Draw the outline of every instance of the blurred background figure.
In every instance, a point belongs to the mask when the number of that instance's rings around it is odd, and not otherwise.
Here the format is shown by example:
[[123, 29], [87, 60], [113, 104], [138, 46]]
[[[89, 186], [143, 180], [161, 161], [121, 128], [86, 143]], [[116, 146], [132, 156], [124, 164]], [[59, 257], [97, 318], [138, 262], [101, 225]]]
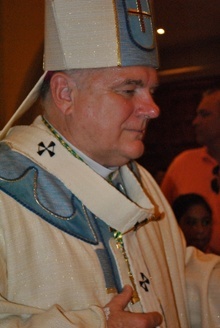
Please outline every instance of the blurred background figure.
[[213, 232], [210, 244], [215, 253], [220, 254], [220, 187], [219, 174], [220, 152], [220, 87], [216, 87], [209, 90], [204, 93], [197, 109], [197, 115], [193, 121], [193, 125], [195, 129], [196, 137], [197, 142], [204, 147], [184, 151], [177, 156], [172, 162], [168, 168], [161, 185], [162, 190], [170, 203], [172, 205], [174, 201], [179, 195], [189, 193], [196, 193], [200, 194], [206, 199], [212, 208], [213, 216]]
[[173, 210], [180, 227], [182, 230], [186, 239], [187, 246], [193, 246], [197, 248], [206, 253], [212, 252], [209, 246], [210, 241], [212, 233], [212, 211], [209, 205], [205, 199], [201, 196], [193, 193], [189, 193], [177, 197], [173, 204]]

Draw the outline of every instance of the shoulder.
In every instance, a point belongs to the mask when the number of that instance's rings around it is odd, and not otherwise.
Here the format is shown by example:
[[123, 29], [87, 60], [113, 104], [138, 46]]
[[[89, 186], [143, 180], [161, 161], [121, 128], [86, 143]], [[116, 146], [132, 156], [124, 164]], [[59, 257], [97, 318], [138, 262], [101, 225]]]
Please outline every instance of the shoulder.
[[62, 219], [71, 216], [73, 212], [73, 200], [74, 196], [70, 190], [65, 185], [65, 184], [56, 177], [33, 161], [21, 154], [11, 149], [7, 144], [2, 142], [0, 145], [0, 189], [3, 193], [8, 195], [18, 203], [22, 204], [23, 206], [39, 216], [49, 221], [50, 213], [53, 213], [54, 216]]
[[34, 185], [33, 178], [36, 182], [39, 191], [46, 193], [47, 198], [51, 197], [53, 200], [54, 194], [59, 193], [66, 195], [70, 198], [72, 194], [64, 184], [55, 176], [24, 155], [16, 151], [12, 150], [8, 144], [1, 142], [0, 145], [0, 188], [7, 183], [8, 186], [13, 186], [9, 188], [14, 188], [14, 186], [20, 184], [24, 189]]
[[19, 153], [12, 150], [9, 145], [1, 141], [0, 146], [0, 176], [3, 177], [12, 179], [17, 178], [17, 176], [22, 174], [25, 168], [31, 164], [31, 161]]
[[201, 148], [197, 148], [186, 150], [182, 152], [174, 158], [170, 165], [170, 167], [182, 165], [187, 165], [202, 160], [203, 156], [204, 156], [205, 150], [203, 147], [199, 147]]
[[198, 147], [200, 148], [195, 148], [187, 150], [184, 151], [180, 153], [180, 154], [176, 156], [174, 160], [187, 159], [194, 158], [199, 156], [199, 157], [204, 154], [205, 150], [203, 147]]

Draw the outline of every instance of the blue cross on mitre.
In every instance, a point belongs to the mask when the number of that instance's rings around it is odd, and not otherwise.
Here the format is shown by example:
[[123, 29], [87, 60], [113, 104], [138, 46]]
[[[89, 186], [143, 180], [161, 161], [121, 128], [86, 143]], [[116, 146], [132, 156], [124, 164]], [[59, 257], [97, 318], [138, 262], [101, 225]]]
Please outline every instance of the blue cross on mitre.
[[146, 49], [153, 49], [154, 47], [153, 29], [152, 24], [152, 18], [148, 2], [145, 0], [125, 0], [126, 9], [126, 13], [128, 29], [130, 35], [133, 40], [137, 45]]
[[118, 20], [119, 32], [120, 54], [121, 64], [122, 66], [139, 65], [143, 65], [155, 67], [158, 67], [158, 60], [153, 23], [151, 9], [149, 2], [151, 0], [122, 0], [118, 1], [116, 0], [116, 5]]

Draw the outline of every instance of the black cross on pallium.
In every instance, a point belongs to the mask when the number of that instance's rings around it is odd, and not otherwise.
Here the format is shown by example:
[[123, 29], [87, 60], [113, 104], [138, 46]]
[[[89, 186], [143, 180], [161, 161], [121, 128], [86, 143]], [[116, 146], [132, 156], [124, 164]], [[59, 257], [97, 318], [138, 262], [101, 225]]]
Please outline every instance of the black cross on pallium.
[[38, 149], [37, 153], [41, 156], [46, 150], [49, 153], [50, 157], [53, 157], [55, 154], [54, 150], [55, 144], [52, 140], [49, 145], [46, 147], [43, 142], [40, 142], [38, 145]]
[[140, 273], [142, 278], [142, 281], [139, 282], [141, 287], [147, 292], [149, 291], [147, 284], [148, 286], [150, 283], [149, 279], [142, 273]]
[[144, 17], [151, 17], [151, 14], [145, 11], [142, 11], [142, 9], [141, 0], [138, 0], [136, 1], [137, 5], [137, 9], [128, 9], [128, 13], [133, 15], [137, 15], [139, 19], [140, 23], [141, 30], [144, 34], [146, 31], [144, 20]]

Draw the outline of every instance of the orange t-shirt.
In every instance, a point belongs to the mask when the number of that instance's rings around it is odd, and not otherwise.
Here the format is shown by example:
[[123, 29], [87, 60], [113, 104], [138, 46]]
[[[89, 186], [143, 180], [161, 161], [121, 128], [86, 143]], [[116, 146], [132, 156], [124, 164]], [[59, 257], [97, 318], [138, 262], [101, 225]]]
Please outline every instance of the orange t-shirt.
[[220, 255], [220, 193], [212, 190], [211, 184], [212, 180], [218, 178], [213, 173], [213, 168], [218, 165], [217, 161], [208, 154], [205, 147], [199, 148], [184, 151], [176, 157], [170, 165], [165, 175], [161, 185], [161, 188], [167, 199], [170, 202], [171, 206], [175, 198], [182, 194], [191, 193], [198, 193], [206, 199], [213, 211], [213, 232], [210, 246], [212, 250]]

